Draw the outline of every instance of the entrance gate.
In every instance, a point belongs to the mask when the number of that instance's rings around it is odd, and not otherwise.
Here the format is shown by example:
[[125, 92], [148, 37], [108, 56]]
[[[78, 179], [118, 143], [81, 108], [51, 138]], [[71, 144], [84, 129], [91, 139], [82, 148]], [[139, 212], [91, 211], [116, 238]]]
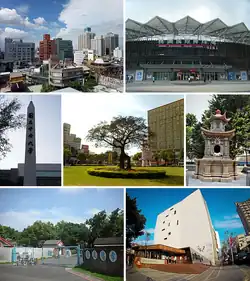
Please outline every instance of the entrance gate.
[[50, 250], [45, 253], [46, 249], [47, 248], [43, 248], [43, 252], [41, 262], [44, 265], [56, 266], [65, 267], [69, 267], [71, 268], [81, 264], [81, 253], [80, 246], [58, 246], [52, 251]]

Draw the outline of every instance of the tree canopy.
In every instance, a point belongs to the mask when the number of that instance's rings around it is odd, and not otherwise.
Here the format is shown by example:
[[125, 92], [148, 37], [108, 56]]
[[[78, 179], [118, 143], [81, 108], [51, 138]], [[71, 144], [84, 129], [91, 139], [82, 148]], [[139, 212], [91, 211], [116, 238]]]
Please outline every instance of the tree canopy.
[[9, 151], [10, 153], [12, 147], [7, 136], [8, 131], [13, 130], [15, 130], [21, 128], [25, 125], [25, 115], [21, 114], [18, 113], [22, 106], [20, 102], [17, 98], [6, 99], [4, 96], [0, 96], [0, 159], [6, 156]]
[[65, 246], [73, 245], [72, 246], [80, 244], [91, 247], [96, 238], [103, 237], [101, 238], [110, 237], [118, 237], [123, 236], [123, 210], [117, 209], [110, 214], [108, 214], [104, 211], [98, 213], [84, 223], [74, 223], [63, 221], [61, 221], [55, 224], [48, 222], [37, 221], [20, 232], [7, 226], [0, 225], [0, 236], [10, 240], [15, 241], [17, 245], [24, 246], [41, 247], [46, 240], [62, 240]]
[[149, 135], [149, 130], [146, 124], [146, 120], [140, 117], [126, 116], [119, 116], [115, 117], [109, 122], [104, 121], [98, 124], [89, 131], [87, 136], [87, 140], [95, 143], [96, 147], [111, 147], [116, 148], [121, 150], [120, 158], [120, 168], [123, 169], [125, 168], [125, 161], [128, 160], [128, 169], [132, 168], [131, 167], [130, 162], [130, 157], [126, 156], [125, 150], [130, 148], [133, 146], [141, 147], [143, 142]]
[[136, 239], [138, 237], [144, 234], [144, 230], [146, 222], [146, 217], [142, 214], [140, 209], [138, 209], [137, 202], [136, 198], [131, 198], [127, 193], [126, 196], [126, 228], [127, 226], [126, 233], [126, 244], [128, 248], [130, 246], [132, 241]]

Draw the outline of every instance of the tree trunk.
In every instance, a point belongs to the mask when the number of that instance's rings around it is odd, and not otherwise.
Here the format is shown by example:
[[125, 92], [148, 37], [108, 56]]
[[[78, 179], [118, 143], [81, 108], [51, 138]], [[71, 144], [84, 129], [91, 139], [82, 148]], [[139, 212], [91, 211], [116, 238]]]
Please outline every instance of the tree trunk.
[[129, 156], [125, 154], [126, 160], [127, 161], [126, 170], [130, 170], [131, 168], [131, 160]]
[[121, 149], [120, 160], [119, 158], [120, 162], [119, 160], [119, 165], [120, 169], [124, 170], [125, 168], [125, 157], [126, 155], [123, 149]]

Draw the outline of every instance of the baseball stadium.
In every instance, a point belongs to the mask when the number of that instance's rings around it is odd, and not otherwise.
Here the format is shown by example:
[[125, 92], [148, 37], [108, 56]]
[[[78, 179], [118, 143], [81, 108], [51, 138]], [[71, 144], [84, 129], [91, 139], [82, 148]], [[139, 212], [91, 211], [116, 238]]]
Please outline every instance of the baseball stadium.
[[230, 26], [218, 18], [205, 23], [201, 23], [189, 16], [187, 16], [175, 22], [171, 22], [158, 16], [157, 16], [145, 23], [141, 23], [131, 19], [126, 20], [126, 68], [127, 79], [136, 81], [149, 80], [167, 80], [171, 81], [180, 80], [234, 80], [249, 80], [250, 76], [250, 31], [243, 22]]

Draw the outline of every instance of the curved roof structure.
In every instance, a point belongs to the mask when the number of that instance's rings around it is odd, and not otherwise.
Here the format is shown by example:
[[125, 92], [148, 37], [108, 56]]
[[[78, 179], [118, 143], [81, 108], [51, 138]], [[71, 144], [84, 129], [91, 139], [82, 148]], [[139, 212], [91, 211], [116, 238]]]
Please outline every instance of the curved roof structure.
[[189, 35], [200, 36], [200, 35], [220, 38], [230, 41], [239, 43], [250, 44], [250, 31], [243, 22], [230, 26], [226, 25], [221, 19], [217, 18], [205, 23], [201, 23], [189, 16], [187, 16], [175, 22], [171, 22], [158, 16], [156, 16], [144, 24], [130, 19], [126, 21], [126, 40], [136, 39], [144, 37], [158, 36], [162, 36], [170, 34], [177, 35]]

